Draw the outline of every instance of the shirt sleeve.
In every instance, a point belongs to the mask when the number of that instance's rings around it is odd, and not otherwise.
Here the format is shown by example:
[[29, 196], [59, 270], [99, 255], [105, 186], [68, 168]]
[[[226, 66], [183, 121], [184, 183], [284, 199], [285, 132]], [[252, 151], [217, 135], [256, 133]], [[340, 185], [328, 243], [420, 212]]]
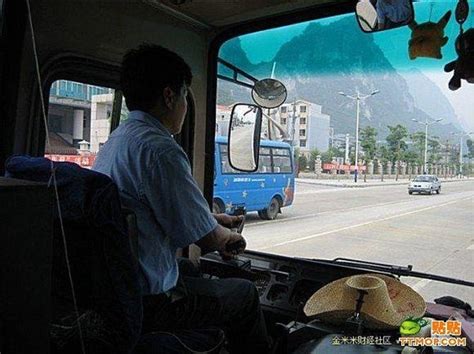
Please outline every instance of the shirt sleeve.
[[377, 19], [378, 23], [385, 23], [386, 11], [385, 6], [383, 3], [383, 1], [379, 0], [376, 5]]
[[153, 156], [144, 186], [145, 197], [152, 209], [154, 216], [172, 245], [178, 248], [185, 247], [199, 240], [217, 227], [217, 222], [210, 211], [208, 204], [191, 173], [190, 165], [186, 155], [182, 149], [176, 146]]

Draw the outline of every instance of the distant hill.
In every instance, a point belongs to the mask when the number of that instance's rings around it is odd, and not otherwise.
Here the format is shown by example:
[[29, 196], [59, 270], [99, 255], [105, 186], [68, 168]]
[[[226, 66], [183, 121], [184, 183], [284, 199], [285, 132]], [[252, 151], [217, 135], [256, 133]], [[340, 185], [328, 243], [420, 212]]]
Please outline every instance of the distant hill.
[[460, 128], [455, 111], [448, 100], [443, 94], [439, 87], [419, 70], [415, 69], [407, 73], [404, 73], [403, 76], [408, 85], [410, 93], [414, 99], [415, 105], [420, 109], [434, 118], [443, 118], [444, 121], [452, 123]]
[[[223, 47], [220, 56], [259, 78], [270, 77], [273, 62], [276, 62], [275, 77], [285, 83], [289, 90], [288, 102], [298, 97], [322, 105], [324, 113], [331, 115], [331, 125], [337, 133], [354, 133], [355, 125], [355, 102], [338, 94], [341, 91], [353, 96], [357, 90], [362, 94], [368, 94], [376, 89], [380, 91], [378, 95], [368, 98], [361, 106], [361, 127], [369, 125], [377, 128], [379, 132], [378, 138], [384, 138], [388, 131], [387, 125], [403, 124], [413, 133], [422, 127], [411, 119], [439, 118], [441, 113], [447, 124], [434, 125], [431, 129], [432, 134], [445, 138], [449, 132], [457, 129], [454, 110], [436, 85], [420, 72], [411, 76], [410, 89], [406, 80], [392, 66], [378, 46], [372, 39], [372, 35], [363, 33], [350, 16], [328, 25], [310, 24], [301, 35], [297, 36], [282, 46], [271, 62], [255, 65], [250, 63], [240, 45], [240, 39], [231, 40]], [[249, 101], [248, 93], [231, 84], [221, 84], [218, 100], [220, 104], [229, 104], [234, 99]], [[230, 96], [229, 89], [233, 90]]]

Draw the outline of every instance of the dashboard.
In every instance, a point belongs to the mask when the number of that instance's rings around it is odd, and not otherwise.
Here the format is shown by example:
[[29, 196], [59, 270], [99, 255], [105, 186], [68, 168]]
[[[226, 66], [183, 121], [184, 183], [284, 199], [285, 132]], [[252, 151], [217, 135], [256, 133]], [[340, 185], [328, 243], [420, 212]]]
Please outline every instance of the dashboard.
[[[332, 344], [334, 336], [342, 335], [349, 329], [342, 326], [332, 326], [305, 316], [303, 312], [303, 308], [307, 300], [319, 289], [329, 283], [340, 278], [368, 272], [363, 270], [336, 264], [329, 264], [303, 259], [293, 258], [248, 251], [231, 261], [223, 261], [218, 254], [210, 254], [201, 258], [201, 270], [204, 276], [224, 278], [235, 277], [247, 279], [253, 281], [259, 293], [261, 305], [268, 323], [273, 324], [274, 329], [269, 333], [275, 338], [282, 343], [279, 353], [287, 353], [302, 354], [311, 353], [323, 354], [339, 353], [341, 348]], [[399, 336], [398, 330], [392, 331], [369, 331], [363, 333], [367, 335], [389, 336], [390, 340], [388, 345], [362, 347], [357, 345], [345, 345], [344, 351], [350, 353], [380, 353], [401, 353], [404, 348], [395, 342]], [[430, 349], [432, 353], [470, 353], [464, 348], [425, 347]], [[427, 312], [427, 317], [436, 316], [432, 313]]]
[[247, 252], [237, 259], [226, 263], [216, 254], [210, 254], [201, 258], [201, 268], [203, 273], [221, 278], [234, 277], [240, 277], [253, 281], [259, 293], [261, 304], [264, 310], [281, 313], [294, 318], [298, 316], [304, 317], [302, 310], [307, 300], [319, 289], [328, 283], [342, 277], [361, 273], [361, 271], [347, 268], [342, 269], [338, 267], [318, 264], [303, 260], [289, 258], [273, 255], [263, 255], [256, 252]]

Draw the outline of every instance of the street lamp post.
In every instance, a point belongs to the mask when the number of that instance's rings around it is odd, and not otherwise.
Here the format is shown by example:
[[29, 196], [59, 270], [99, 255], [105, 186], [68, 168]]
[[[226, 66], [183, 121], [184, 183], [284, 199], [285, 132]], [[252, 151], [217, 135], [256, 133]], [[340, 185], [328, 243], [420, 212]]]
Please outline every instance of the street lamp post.
[[458, 133], [451, 132], [452, 135], [461, 137], [460, 138], [460, 142], [459, 157], [459, 175], [461, 178], [463, 171], [463, 151], [462, 153], [463, 145], [463, 137], [468, 136], [472, 134], [474, 134], [474, 132], [464, 133], [466, 132]]
[[354, 182], [357, 182], [358, 178], [358, 167], [359, 145], [359, 132], [360, 110], [360, 101], [363, 100], [380, 92], [379, 90], [374, 90], [373, 92], [367, 95], [361, 96], [359, 92], [358, 91], [356, 96], [352, 96], [348, 95], [343, 92], [339, 92], [339, 94], [351, 99], [356, 100], [356, 126], [355, 141], [356, 145], [355, 150], [355, 165], [354, 178]]
[[442, 118], [432, 121], [428, 121], [428, 119], [427, 119], [423, 122], [416, 119], [413, 119], [411, 120], [420, 124], [425, 125], [425, 142], [424, 155], [423, 174], [427, 174], [427, 160], [428, 140], [428, 126], [429, 126], [436, 123], [441, 121], [443, 119]]

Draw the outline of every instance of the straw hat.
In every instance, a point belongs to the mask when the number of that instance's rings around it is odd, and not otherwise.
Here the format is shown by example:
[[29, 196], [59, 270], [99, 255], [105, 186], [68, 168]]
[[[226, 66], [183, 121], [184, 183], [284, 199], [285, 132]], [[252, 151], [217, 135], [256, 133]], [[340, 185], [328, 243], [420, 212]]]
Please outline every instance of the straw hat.
[[360, 313], [366, 327], [373, 329], [390, 329], [399, 327], [403, 321], [410, 317], [417, 318], [424, 316], [426, 308], [425, 300], [410, 287], [391, 277], [378, 274], [363, 274], [340, 279], [328, 284], [313, 294], [304, 307], [305, 314], [310, 317], [314, 316], [326, 322], [337, 324], [343, 323], [355, 313], [357, 299], [360, 295], [359, 289], [367, 292], [364, 298]]

